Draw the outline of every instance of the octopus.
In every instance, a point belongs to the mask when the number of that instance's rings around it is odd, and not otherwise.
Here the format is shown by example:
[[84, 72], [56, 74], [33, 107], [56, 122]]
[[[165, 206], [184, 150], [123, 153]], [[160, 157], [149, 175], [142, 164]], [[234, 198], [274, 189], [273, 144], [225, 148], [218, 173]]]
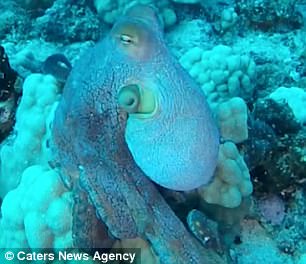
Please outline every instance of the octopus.
[[203, 245], [205, 247], [212, 247], [219, 251], [222, 251], [221, 243], [219, 239], [218, 228], [218, 227], [217, 223], [209, 219], [205, 214], [198, 210], [194, 209], [193, 209], [188, 213], [187, 220], [188, 226], [191, 231], [195, 236]]
[[55, 156], [55, 163], [59, 168], [64, 184], [74, 192], [73, 231], [74, 246], [80, 248], [109, 247], [114, 239], [128, 239], [140, 237], [148, 242], [161, 263], [222, 263], [216, 254], [207, 252], [197, 240], [185, 227], [159, 192], [156, 184], [175, 191], [190, 191], [212, 180], [217, 160], [219, 136], [214, 120], [203, 93], [168, 50], [163, 37], [162, 28], [154, 9], [148, 6], [137, 5], [130, 8], [115, 24], [107, 36], [86, 52], [74, 66], [66, 82], [61, 99], [56, 110], [52, 130], [52, 146]]

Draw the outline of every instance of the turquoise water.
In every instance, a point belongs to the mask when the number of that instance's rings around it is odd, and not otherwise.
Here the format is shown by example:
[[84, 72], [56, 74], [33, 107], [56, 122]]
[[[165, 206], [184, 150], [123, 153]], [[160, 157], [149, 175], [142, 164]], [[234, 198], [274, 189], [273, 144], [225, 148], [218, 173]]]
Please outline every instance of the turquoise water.
[[233, 1], [171, 0], [115, 1], [89, 0], [51, 0], [39, 1], [5, 0], [0, 3], [0, 129], [0, 201], [1, 205], [0, 226], [1, 263], [164, 263], [237, 263], [306, 264], [306, 211], [305, 188], [306, 166], [306, 40], [305, 22], [306, 2], [291, 0], [284, 1], [250, 0]]

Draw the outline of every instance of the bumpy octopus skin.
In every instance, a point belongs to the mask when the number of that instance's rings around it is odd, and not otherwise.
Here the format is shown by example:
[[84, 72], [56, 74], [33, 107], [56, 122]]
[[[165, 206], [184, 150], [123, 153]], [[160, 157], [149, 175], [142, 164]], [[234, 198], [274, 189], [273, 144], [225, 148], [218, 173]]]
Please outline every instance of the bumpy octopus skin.
[[[182, 95], [174, 94], [172, 100], [188, 94], [192, 90], [192, 96], [202, 97], [191, 84], [190, 78], [168, 52], [163, 40], [157, 17], [152, 9], [144, 6], [138, 6], [133, 8], [115, 24], [111, 32], [91, 49], [75, 64], [64, 88], [63, 95], [56, 111], [52, 129], [53, 137], [53, 147], [56, 158], [63, 173], [63, 182], [74, 190], [78, 205], [74, 213], [85, 210], [79, 203], [86, 203], [85, 192], [90, 199], [89, 212], [94, 208], [100, 221], [105, 224], [111, 234], [118, 239], [141, 237], [149, 242], [162, 263], [221, 263], [215, 255], [208, 256], [205, 251], [179, 220], [151, 181], [137, 165], [126, 142], [126, 127], [129, 116], [137, 119], [137, 113], [128, 114], [118, 104], [118, 94], [121, 88], [133, 84], [152, 87], [156, 97], [156, 87], [171, 87]], [[203, 116], [208, 125], [202, 133], [207, 133], [207, 141], [198, 143], [217, 142], [218, 136], [205, 103], [201, 105], [196, 98], [191, 110], [203, 105]], [[93, 213], [83, 216], [74, 215], [74, 227], [83, 226], [81, 232], [91, 237], [93, 230], [84, 230], [88, 224], [82, 225], [81, 221], [93, 221]], [[209, 170], [213, 170], [217, 143], [212, 143], [207, 151], [212, 150], [212, 164]], [[159, 121], [153, 114], [152, 117], [140, 117], [144, 122]], [[172, 96], [167, 90], [162, 96]], [[173, 108], [180, 109], [180, 105], [173, 104]], [[159, 111], [163, 114], [162, 101]], [[181, 91], [185, 85], [187, 92]], [[132, 34], [119, 34], [126, 31]], [[185, 107], [183, 101], [177, 102]], [[84, 236], [80, 243], [84, 245]]]

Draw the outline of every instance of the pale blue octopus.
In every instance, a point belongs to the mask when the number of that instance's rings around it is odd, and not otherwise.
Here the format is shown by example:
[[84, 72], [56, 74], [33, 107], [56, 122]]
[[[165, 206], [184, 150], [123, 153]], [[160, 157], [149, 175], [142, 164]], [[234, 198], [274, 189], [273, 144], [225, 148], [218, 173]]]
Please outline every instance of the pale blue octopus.
[[[106, 233], [102, 230], [103, 235], [99, 237], [95, 231], [94, 211], [112, 236], [119, 239], [141, 237], [149, 242], [162, 263], [219, 263], [216, 256], [208, 255], [194, 237], [189, 233], [164, 200], [152, 181], [166, 188], [181, 191], [191, 190], [210, 182], [216, 165], [219, 141], [218, 131], [204, 96], [200, 89], [169, 52], [164, 42], [162, 31], [157, 16], [152, 8], [144, 6], [134, 6], [115, 24], [109, 34], [92, 48], [75, 64], [64, 88], [63, 95], [56, 111], [53, 126], [53, 147], [66, 184], [74, 190], [75, 198], [74, 230], [76, 246], [83, 245], [87, 235], [90, 240], [89, 245], [97, 245], [95, 239], [101, 239]], [[93, 207], [86, 202], [87, 193]]]

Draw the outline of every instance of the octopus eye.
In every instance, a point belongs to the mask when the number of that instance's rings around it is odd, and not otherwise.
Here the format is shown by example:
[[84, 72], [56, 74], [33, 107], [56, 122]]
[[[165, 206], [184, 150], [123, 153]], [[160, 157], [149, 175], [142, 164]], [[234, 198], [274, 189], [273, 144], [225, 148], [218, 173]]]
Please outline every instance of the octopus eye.
[[130, 45], [135, 42], [134, 41], [134, 40], [131, 36], [124, 34], [123, 33], [120, 37], [121, 44], [122, 43], [125, 45]]

